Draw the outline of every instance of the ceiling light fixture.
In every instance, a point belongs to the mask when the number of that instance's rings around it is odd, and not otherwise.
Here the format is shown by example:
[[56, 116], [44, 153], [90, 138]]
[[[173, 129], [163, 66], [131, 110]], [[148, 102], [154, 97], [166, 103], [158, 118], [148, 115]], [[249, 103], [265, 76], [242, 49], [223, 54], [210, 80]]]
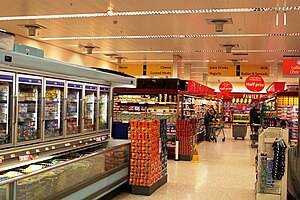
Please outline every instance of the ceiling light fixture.
[[94, 40], [115, 39], [152, 39], [173, 38], [210, 38], [237, 37], [276, 37], [287, 36], [291, 37], [296, 36], [300, 36], [300, 33], [257, 33], [259, 34], [253, 33], [254, 34], [249, 33], [251, 34], [201, 34], [185, 35], [181, 34], [177, 35], [128, 35], [100, 36], [89, 36], [71, 37], [73, 36], [65, 37], [52, 37], [39, 38], [39, 39], [44, 41], [65, 40]]
[[279, 22], [279, 15], [277, 10], [276, 17], [276, 26], [278, 26]]
[[160, 10], [136, 11], [112, 12], [109, 10], [105, 12], [93, 13], [71, 14], [49, 15], [26, 16], [14, 16], [0, 17], [0, 21], [24, 20], [53, 19], [79, 18], [105, 17], [118, 16], [132, 16], [155, 15], [163, 15], [186, 14], [195, 14], [218, 13], [237, 13], [260, 12], [271, 12], [283, 10], [286, 11], [300, 11], [300, 6], [291, 6], [289, 7], [265, 7], [243, 8], [229, 8], [207, 9], [198, 9], [176, 10]]
[[285, 26], [287, 23], [287, 14], [285, 10], [284, 12], [284, 16], [283, 14], [284, 20], [283, 18], [284, 24]]

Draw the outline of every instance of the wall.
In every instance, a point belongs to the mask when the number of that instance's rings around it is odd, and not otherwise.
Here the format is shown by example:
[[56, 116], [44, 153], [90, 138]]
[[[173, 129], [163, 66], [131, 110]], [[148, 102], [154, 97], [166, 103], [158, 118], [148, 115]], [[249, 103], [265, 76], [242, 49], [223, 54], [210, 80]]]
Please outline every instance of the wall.
[[89, 67], [96, 67], [117, 70], [117, 65], [114, 64], [88, 55], [82, 54], [72, 51], [59, 47], [40, 41], [35, 40], [21, 36], [17, 35], [16, 34], [15, 43], [31, 46], [36, 48], [43, 49], [45, 54], [45, 57], [70, 63]]

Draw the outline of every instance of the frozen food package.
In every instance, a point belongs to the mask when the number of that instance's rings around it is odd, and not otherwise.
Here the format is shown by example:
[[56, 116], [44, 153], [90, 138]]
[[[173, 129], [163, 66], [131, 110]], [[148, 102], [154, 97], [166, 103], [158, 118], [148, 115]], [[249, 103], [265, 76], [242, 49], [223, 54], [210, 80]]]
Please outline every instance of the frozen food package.
[[0, 29], [0, 49], [3, 49], [12, 51], [14, 46], [14, 43], [15, 35], [11, 33], [2, 31]]

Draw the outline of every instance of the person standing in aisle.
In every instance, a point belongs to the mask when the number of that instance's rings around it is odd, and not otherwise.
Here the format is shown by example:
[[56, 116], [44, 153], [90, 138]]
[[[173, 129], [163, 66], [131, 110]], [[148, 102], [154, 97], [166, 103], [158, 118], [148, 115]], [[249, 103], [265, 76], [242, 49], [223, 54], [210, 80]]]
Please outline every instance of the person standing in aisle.
[[205, 136], [206, 141], [210, 141], [210, 137], [211, 131], [210, 123], [213, 122], [214, 118], [215, 118], [214, 113], [214, 111], [212, 107], [210, 107], [206, 113], [204, 119], [204, 124], [206, 128], [206, 138]]
[[255, 107], [254, 105], [250, 111], [250, 126], [252, 134], [254, 132], [254, 128], [253, 124], [260, 124], [260, 118], [258, 112], [259, 112], [258, 105], [255, 105]]

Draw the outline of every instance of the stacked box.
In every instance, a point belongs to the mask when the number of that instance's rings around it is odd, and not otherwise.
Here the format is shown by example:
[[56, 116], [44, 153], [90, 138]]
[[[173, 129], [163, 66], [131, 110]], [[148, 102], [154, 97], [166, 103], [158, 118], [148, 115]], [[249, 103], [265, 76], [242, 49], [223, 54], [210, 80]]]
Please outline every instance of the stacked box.
[[150, 186], [157, 182], [161, 177], [162, 172], [161, 155], [161, 151], [162, 147], [160, 146], [161, 142], [160, 133], [161, 126], [160, 125], [160, 120], [145, 120], [139, 121], [135, 120], [131, 120], [130, 123], [131, 150], [130, 169], [130, 175], [129, 184], [136, 186]]
[[195, 143], [195, 137], [197, 134], [197, 120], [195, 119], [187, 119], [183, 120], [178, 120], [176, 125], [177, 127], [176, 137], [179, 142], [179, 155], [187, 155], [189, 156], [193, 154], [193, 146]]
[[161, 149], [160, 153], [161, 169], [161, 175], [162, 177], [167, 175], [167, 158], [168, 154], [167, 141], [167, 123], [166, 119], [161, 119], [160, 122], [160, 137], [161, 145], [160, 143]]

